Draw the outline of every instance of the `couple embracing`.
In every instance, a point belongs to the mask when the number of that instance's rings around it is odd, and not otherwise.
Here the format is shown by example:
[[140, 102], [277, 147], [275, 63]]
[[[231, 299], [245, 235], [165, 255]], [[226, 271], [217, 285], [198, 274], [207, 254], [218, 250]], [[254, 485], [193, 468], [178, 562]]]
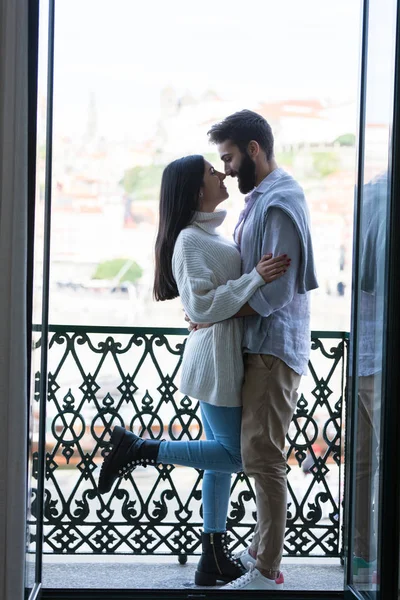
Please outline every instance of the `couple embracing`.
[[[203, 586], [225, 583], [222, 589], [283, 589], [284, 577], [280, 569], [287, 513], [287, 493], [285, 439], [297, 402], [297, 392], [302, 374], [306, 374], [310, 348], [310, 325], [309, 292], [317, 287], [307, 205], [301, 186], [275, 162], [273, 134], [267, 120], [252, 111], [243, 110], [214, 125], [209, 132], [210, 141], [216, 145], [223, 165], [221, 173], [199, 154], [178, 159], [165, 168], [161, 184], [159, 229], [155, 248], [156, 264], [154, 292], [156, 300], [181, 299], [190, 328], [182, 363], [181, 392], [199, 400], [206, 440], [178, 441], [144, 440], [120, 427], [115, 427], [111, 436], [112, 449], [103, 462], [99, 480], [99, 493], [108, 493], [116, 479], [140, 464], [177, 464], [204, 470], [202, 493], [203, 511], [202, 553], [195, 575], [195, 584]], [[226, 525], [229, 503], [231, 473], [243, 471], [255, 481], [257, 521], [250, 547], [234, 557], [229, 551], [226, 542]], [[245, 204], [231, 241], [217, 232], [227, 214], [218, 206], [229, 197], [223, 180], [228, 176], [236, 177], [240, 191], [246, 195]]]

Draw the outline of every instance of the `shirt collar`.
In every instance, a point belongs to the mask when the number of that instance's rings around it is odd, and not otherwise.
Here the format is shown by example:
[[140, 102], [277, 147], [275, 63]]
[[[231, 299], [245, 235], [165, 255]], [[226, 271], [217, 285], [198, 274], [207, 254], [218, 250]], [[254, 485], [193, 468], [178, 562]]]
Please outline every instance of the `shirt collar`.
[[279, 167], [275, 169], [263, 179], [257, 187], [255, 187], [252, 193], [256, 193], [261, 194], [265, 193], [269, 188], [274, 183], [281, 177], [285, 170]]

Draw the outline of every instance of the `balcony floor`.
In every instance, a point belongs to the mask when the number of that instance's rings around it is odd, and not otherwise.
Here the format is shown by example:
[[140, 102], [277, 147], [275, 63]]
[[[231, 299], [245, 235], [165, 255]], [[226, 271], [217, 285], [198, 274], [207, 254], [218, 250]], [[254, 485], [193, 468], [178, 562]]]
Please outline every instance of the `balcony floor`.
[[[180, 565], [175, 557], [140, 557], [140, 560], [129, 557], [89, 557], [45, 556], [43, 567], [43, 588], [84, 588], [94, 589], [98, 588], [107, 589], [199, 589], [193, 582], [198, 557], [188, 557], [187, 565]], [[343, 569], [338, 560], [308, 559], [285, 559], [282, 567], [285, 577], [285, 590], [301, 590], [330, 591], [343, 590]]]

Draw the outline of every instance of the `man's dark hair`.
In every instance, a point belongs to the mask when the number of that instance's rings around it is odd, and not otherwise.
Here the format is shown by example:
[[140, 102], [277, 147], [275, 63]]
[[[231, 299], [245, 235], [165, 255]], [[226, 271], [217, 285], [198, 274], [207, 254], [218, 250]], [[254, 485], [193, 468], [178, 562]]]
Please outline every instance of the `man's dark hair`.
[[274, 154], [274, 140], [271, 128], [269, 124], [261, 115], [249, 110], [242, 110], [227, 117], [221, 122], [212, 126], [208, 133], [211, 142], [217, 144], [230, 140], [244, 153], [250, 141], [255, 140], [266, 154], [267, 161], [270, 161]]

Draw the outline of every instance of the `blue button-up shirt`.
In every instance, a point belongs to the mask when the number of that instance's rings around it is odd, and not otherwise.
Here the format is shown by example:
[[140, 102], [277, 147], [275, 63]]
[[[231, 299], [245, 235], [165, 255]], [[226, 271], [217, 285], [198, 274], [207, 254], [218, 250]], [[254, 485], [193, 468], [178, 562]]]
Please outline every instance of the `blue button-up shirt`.
[[310, 350], [310, 308], [308, 291], [317, 287], [309, 225], [309, 217], [303, 191], [294, 179], [281, 169], [276, 169], [267, 176], [251, 194], [251, 207], [244, 222], [236, 229], [236, 239], [239, 234], [242, 263], [242, 272], [248, 274], [265, 254], [271, 253], [275, 256], [286, 253], [291, 259], [291, 264], [286, 273], [278, 280], [260, 287], [250, 299], [249, 304], [259, 315], [245, 317], [244, 353], [253, 353], [270, 354], [278, 357], [299, 374], [306, 374]]

